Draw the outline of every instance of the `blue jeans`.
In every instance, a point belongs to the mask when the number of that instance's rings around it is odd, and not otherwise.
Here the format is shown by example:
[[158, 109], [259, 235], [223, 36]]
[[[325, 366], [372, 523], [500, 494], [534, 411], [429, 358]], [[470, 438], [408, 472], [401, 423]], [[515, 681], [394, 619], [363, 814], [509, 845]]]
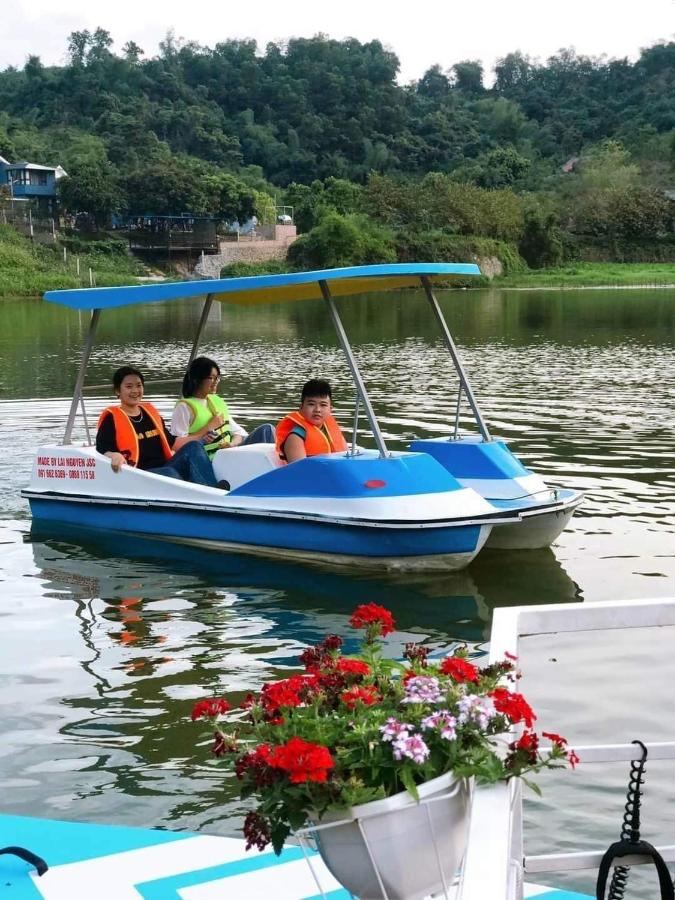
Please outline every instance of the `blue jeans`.
[[275, 443], [276, 438], [275, 429], [271, 424], [266, 423], [255, 428], [243, 441], [243, 445], [248, 445], [258, 443]]
[[211, 487], [217, 487], [217, 482], [212, 465], [201, 441], [191, 441], [182, 446], [165, 466], [147, 470], [153, 473]]

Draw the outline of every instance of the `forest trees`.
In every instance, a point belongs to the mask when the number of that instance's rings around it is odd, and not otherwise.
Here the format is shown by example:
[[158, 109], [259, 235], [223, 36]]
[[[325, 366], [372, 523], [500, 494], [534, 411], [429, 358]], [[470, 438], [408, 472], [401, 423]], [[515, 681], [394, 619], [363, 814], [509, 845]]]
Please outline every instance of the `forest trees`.
[[[46, 66], [33, 55], [21, 70], [11, 67], [0, 72], [0, 155], [66, 167], [70, 179], [61, 186], [61, 197], [71, 211], [90, 211], [102, 223], [114, 210], [245, 218], [278, 202], [293, 206], [299, 230], [308, 234], [330, 218], [333, 238], [344, 249], [353, 237], [352, 226], [364, 216], [391, 232], [440, 233], [519, 243], [530, 260], [547, 261], [558, 257], [561, 238], [605, 240], [608, 246], [617, 234], [647, 240], [672, 231], [673, 216], [666, 192], [675, 190], [675, 43], [663, 42], [643, 51], [636, 62], [588, 58], [565, 49], [542, 63], [517, 52], [497, 62], [493, 86], [478, 60], [463, 60], [445, 68], [431, 61], [427, 71], [415, 84], [398, 84], [399, 59], [378, 41], [335, 40], [322, 36], [271, 43], [262, 52], [251, 40], [224, 40], [210, 48], [167, 35], [155, 56], [128, 40], [116, 54], [112, 36], [104, 28], [72, 32], [65, 66]], [[371, 245], [389, 246], [379, 231]], [[354, 251], [364, 257], [372, 252], [360, 246]]]

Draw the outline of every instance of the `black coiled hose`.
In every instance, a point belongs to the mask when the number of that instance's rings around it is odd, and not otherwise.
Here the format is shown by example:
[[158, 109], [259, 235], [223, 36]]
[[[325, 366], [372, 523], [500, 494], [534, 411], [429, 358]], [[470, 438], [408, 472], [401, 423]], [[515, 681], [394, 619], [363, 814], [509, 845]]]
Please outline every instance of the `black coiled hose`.
[[[638, 744], [642, 749], [642, 758], [638, 760], [632, 760], [620, 839], [634, 843], [640, 841], [640, 811], [642, 792], [641, 788], [643, 783], [647, 754], [647, 749], [641, 741], [636, 740], [631, 743]], [[623, 900], [631, 867], [623, 866], [615, 866], [608, 894], [608, 900]]]
[[[631, 761], [631, 769], [620, 839], [609, 847], [603, 857], [599, 868], [596, 889], [596, 900], [605, 900], [605, 888], [610, 868], [614, 860], [631, 855], [646, 857], [654, 863], [658, 875], [661, 900], [675, 900], [675, 892], [670, 874], [664, 860], [655, 847], [640, 838], [640, 803], [647, 753], [647, 748], [640, 740], [631, 742], [642, 747], [642, 759]], [[614, 868], [609, 890], [608, 900], [623, 900], [630, 871], [630, 866], [618, 865]]]

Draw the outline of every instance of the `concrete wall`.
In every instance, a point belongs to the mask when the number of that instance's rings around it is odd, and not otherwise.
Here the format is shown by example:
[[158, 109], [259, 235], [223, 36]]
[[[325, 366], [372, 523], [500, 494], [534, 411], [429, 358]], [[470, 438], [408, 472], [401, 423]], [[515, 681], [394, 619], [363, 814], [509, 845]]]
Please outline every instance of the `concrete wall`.
[[276, 225], [274, 226], [262, 226], [257, 229], [258, 233], [251, 239], [235, 241], [220, 241], [220, 253], [212, 255], [205, 255], [201, 257], [194, 270], [196, 274], [202, 277], [219, 277], [221, 268], [235, 262], [259, 262], [272, 259], [285, 259], [288, 248], [297, 238], [296, 225]]

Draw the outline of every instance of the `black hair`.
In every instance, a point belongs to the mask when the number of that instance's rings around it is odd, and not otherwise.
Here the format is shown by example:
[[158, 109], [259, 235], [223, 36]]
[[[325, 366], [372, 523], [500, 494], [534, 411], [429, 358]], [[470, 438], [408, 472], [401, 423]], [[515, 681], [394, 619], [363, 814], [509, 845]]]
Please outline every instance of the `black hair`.
[[302, 389], [301, 400], [301, 404], [306, 398], [323, 397], [327, 397], [332, 400], [332, 393], [330, 384], [328, 381], [321, 379], [311, 379], [305, 383]]
[[130, 375], [136, 376], [140, 379], [142, 384], [144, 385], [144, 377], [141, 371], [136, 367], [125, 365], [115, 371], [112, 377], [112, 382], [114, 390], [119, 390], [124, 379]]
[[201, 382], [210, 376], [214, 367], [220, 377], [220, 369], [217, 363], [213, 360], [207, 357], [202, 356], [194, 359], [190, 364], [183, 379], [182, 386], [182, 396], [186, 398], [193, 396], [196, 389]]

